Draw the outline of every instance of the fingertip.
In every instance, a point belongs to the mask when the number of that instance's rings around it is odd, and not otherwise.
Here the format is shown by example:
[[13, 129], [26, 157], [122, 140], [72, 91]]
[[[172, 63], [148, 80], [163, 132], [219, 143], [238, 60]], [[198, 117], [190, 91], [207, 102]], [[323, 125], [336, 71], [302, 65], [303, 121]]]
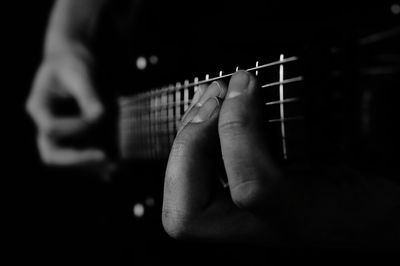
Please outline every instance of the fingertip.
[[105, 111], [103, 106], [101, 103], [97, 102], [93, 102], [87, 105], [86, 106], [84, 110], [84, 115], [87, 121], [92, 122], [99, 120], [104, 114]]
[[38, 96], [33, 95], [26, 101], [25, 106], [25, 110], [30, 116], [34, 121], [39, 129], [42, 128], [47, 128], [52, 125], [51, 124], [51, 112], [49, 108], [48, 104], [40, 100]]
[[252, 78], [251, 74], [249, 72], [242, 70], [240, 70], [233, 74], [233, 75], [230, 80], [229, 85], [227, 99], [229, 99], [237, 97], [243, 94], [248, 88], [248, 86]]
[[26, 110], [24, 111], [30, 115], [32, 115], [34, 113], [34, 109], [35, 109], [34, 105], [31, 99], [28, 99], [25, 103], [24, 109]]
[[195, 90], [196, 90], [195, 95], [193, 97], [192, 101], [192, 105], [196, 105], [200, 99], [201, 97], [204, 93], [206, 89], [207, 88], [201, 85], [200, 85], [198, 86], [197, 86]]
[[219, 94], [215, 97], [218, 97], [220, 99], [224, 99], [226, 95], [228, 89], [227, 88], [224, 82], [220, 81], [214, 81], [215, 85], [216, 86], [219, 88]]
[[107, 157], [104, 151], [100, 150], [88, 150], [86, 154], [87, 158], [91, 158], [93, 161], [98, 162], [105, 162], [107, 161]]
[[193, 118], [190, 123], [199, 123], [207, 121], [212, 118], [215, 113], [219, 110], [221, 104], [220, 99], [219, 97], [211, 97], [213, 98], [209, 98], [199, 110], [197, 114]]
[[224, 98], [226, 94], [227, 89], [224, 83], [220, 81], [214, 81], [209, 85], [207, 89], [202, 96], [197, 105], [198, 106], [200, 107], [205, 104], [205, 102], [209, 100], [210, 98], [215, 97]]
[[249, 82], [251, 78], [251, 74], [247, 71], [243, 70], [238, 70], [240, 71], [235, 72], [232, 77], [231, 79], [231, 83], [232, 85], [236, 85], [242, 87], [246, 87]]

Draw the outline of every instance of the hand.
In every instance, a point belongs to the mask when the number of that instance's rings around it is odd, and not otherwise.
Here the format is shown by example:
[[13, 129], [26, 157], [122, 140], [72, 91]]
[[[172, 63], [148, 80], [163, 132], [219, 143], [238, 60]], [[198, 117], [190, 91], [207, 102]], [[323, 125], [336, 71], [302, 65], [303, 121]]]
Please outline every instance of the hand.
[[[275, 238], [269, 224], [258, 214], [263, 212], [263, 204], [267, 196], [273, 189], [280, 177], [279, 171], [272, 160], [269, 153], [260, 127], [259, 114], [258, 92], [255, 78], [246, 72], [241, 71], [232, 76], [228, 90], [222, 82], [214, 82], [205, 90], [199, 90], [194, 97], [193, 106], [184, 117], [181, 129], [178, 133], [171, 151], [165, 177], [164, 198], [162, 218], [164, 227], [169, 234], [176, 238], [193, 238], [207, 240], [262, 240]], [[229, 189], [223, 189], [218, 181], [225, 172], [229, 183]], [[223, 163], [219, 160], [222, 153]]]
[[[64, 144], [68, 141], [79, 138], [99, 122], [103, 114], [104, 108], [100, 100], [93, 87], [90, 70], [90, 54], [84, 49], [76, 49], [71, 51], [58, 53], [46, 57], [39, 69], [35, 78], [33, 87], [27, 101], [27, 110], [37, 126], [38, 132], [37, 142], [41, 158], [45, 164], [53, 166], [60, 166], [94, 168], [103, 167], [108, 164], [104, 151], [96, 148], [76, 148], [71, 145]], [[72, 101], [76, 104], [78, 110], [72, 114], [64, 115], [57, 113], [57, 104], [63, 103]]]
[[[164, 198], [162, 216], [164, 228], [173, 238], [215, 241], [265, 241], [277, 245], [283, 244], [340, 245], [388, 245], [398, 242], [398, 226], [399, 186], [381, 177], [365, 177], [355, 170], [336, 166], [312, 165], [301, 170], [285, 169], [285, 174], [272, 160], [266, 140], [267, 132], [262, 127], [260, 103], [255, 78], [248, 73], [239, 70], [231, 79], [228, 88], [221, 82], [211, 84], [202, 96], [196, 95], [197, 101], [185, 116], [181, 129], [178, 133], [171, 151], [165, 177]], [[229, 189], [223, 189], [218, 183], [221, 173], [227, 176]], [[219, 160], [222, 156], [223, 164]]]

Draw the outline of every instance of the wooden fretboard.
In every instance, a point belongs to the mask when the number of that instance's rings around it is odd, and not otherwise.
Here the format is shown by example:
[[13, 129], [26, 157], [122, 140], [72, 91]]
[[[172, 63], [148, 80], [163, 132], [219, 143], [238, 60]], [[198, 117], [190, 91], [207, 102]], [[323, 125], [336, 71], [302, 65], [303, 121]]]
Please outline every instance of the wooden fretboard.
[[[191, 104], [191, 100], [199, 85], [207, 84], [216, 80], [224, 79], [228, 80], [234, 73], [225, 74], [221, 71], [218, 76], [214, 77], [207, 75], [203, 81], [196, 77], [192, 83], [188, 80], [167, 86], [128, 97], [120, 97], [119, 102], [119, 147], [121, 160], [136, 159], [166, 159], [168, 155], [180, 124], [181, 119]], [[297, 61], [297, 57], [285, 57], [281, 54], [278, 60], [264, 64], [256, 62], [255, 67], [245, 69], [257, 76], [260, 86], [266, 91], [266, 100], [265, 104], [269, 115], [266, 122], [276, 125], [276, 129], [279, 134], [281, 155], [285, 160], [288, 156], [287, 141], [287, 122], [302, 118], [296, 114], [290, 114], [286, 106], [299, 100], [291, 91], [291, 85], [303, 80], [302, 76], [288, 74], [287, 69]]]

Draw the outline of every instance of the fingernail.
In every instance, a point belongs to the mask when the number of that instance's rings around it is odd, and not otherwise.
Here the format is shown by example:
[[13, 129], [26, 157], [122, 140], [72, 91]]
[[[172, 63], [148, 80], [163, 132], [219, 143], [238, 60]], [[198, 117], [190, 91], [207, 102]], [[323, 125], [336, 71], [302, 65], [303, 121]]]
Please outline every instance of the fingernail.
[[224, 91], [221, 87], [219, 83], [220, 82], [215, 81], [213, 82], [212, 82], [211, 86], [216, 87], [214, 88], [218, 89], [218, 95], [216, 95], [220, 98], [224, 97], [223, 96]]
[[213, 98], [208, 99], [204, 104], [199, 110], [195, 117], [192, 119], [191, 123], [200, 123], [208, 120], [212, 117], [213, 113], [217, 110], [220, 104], [219, 100], [217, 97], [213, 97]]
[[199, 100], [202, 94], [204, 89], [200, 86], [196, 88], [198, 89], [197, 90], [194, 96], [193, 97], [192, 101], [196, 104]]
[[228, 94], [227, 98], [230, 99], [237, 97], [243, 94], [243, 92], [236, 91], [232, 91]]
[[206, 101], [211, 97], [218, 97], [223, 98], [224, 90], [223, 90], [218, 82], [214, 81], [208, 88], [206, 92], [204, 93], [202, 98], [200, 99], [198, 104], [196, 105], [199, 107], [203, 106]]

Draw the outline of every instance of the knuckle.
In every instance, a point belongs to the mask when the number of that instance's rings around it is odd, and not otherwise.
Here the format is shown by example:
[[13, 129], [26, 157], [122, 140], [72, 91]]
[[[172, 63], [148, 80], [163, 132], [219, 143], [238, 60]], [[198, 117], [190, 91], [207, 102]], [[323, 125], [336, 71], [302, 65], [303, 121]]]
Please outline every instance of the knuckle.
[[35, 112], [36, 106], [35, 108], [35, 104], [32, 99], [28, 99], [25, 104], [25, 111], [32, 116]]
[[218, 128], [220, 135], [224, 136], [228, 135], [237, 134], [240, 132], [243, 132], [244, 129], [248, 127], [248, 123], [246, 120], [242, 119], [234, 119], [236, 120], [221, 121], [218, 126]]
[[47, 119], [43, 119], [38, 123], [38, 127], [40, 131], [41, 132], [46, 135], [51, 136], [57, 135], [58, 131], [59, 133], [59, 128], [56, 126], [54, 122], [50, 121]]
[[47, 165], [54, 165], [56, 164], [55, 157], [56, 157], [52, 148], [51, 149], [50, 139], [45, 135], [41, 134], [39, 137], [37, 142], [38, 144], [39, 155], [42, 162]]
[[53, 165], [57, 163], [54, 161], [54, 157], [48, 149], [42, 147], [39, 151], [40, 157], [43, 163], [47, 165]]
[[97, 120], [101, 118], [104, 115], [105, 111], [103, 105], [99, 103], [95, 103], [97, 104], [93, 104], [93, 105], [89, 111], [89, 118], [93, 120]]
[[53, 165], [55, 164], [52, 158], [49, 156], [42, 155], [41, 158], [42, 162], [47, 165]]

